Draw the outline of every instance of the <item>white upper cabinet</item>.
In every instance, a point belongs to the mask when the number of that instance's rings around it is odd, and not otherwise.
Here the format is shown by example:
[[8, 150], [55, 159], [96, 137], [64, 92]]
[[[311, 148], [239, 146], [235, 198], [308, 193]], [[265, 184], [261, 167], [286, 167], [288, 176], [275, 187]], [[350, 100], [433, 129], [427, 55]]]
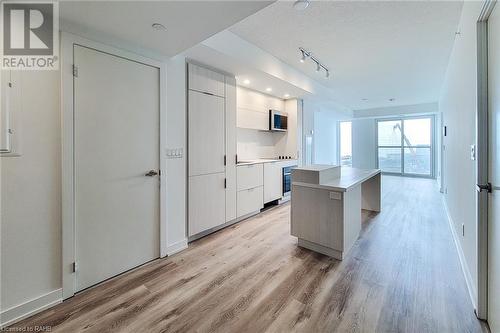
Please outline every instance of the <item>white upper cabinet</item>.
[[189, 64], [188, 77], [189, 89], [222, 97], [226, 96], [225, 95], [225, 76], [222, 74], [193, 64]]
[[237, 127], [241, 128], [261, 130], [269, 130], [269, 112], [260, 112], [249, 109], [238, 107], [237, 112]]
[[282, 111], [284, 111], [285, 107], [284, 101], [281, 99], [267, 95], [251, 90], [242, 87], [238, 87], [237, 92], [237, 127], [241, 128], [261, 130], [269, 131], [269, 110], [272, 109]]
[[217, 173], [225, 171], [224, 161], [225, 149], [225, 132], [224, 115], [225, 103], [224, 98], [216, 96], [209, 95], [195, 91], [189, 91], [189, 103], [188, 121], [189, 127], [188, 131], [189, 147], [189, 176]]

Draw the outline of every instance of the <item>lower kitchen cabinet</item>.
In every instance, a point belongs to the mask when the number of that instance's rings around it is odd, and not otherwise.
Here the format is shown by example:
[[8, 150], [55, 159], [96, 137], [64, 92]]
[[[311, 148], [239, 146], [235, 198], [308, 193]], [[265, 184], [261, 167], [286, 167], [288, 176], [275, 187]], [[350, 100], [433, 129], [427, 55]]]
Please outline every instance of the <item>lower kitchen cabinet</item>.
[[216, 174], [202, 175], [189, 177], [189, 199], [188, 203], [189, 225], [188, 231], [190, 237], [206, 230], [216, 227], [225, 223], [225, 210], [226, 192], [224, 186], [225, 173], [218, 173]]
[[263, 207], [263, 186], [258, 186], [260, 187], [256, 187], [238, 191], [237, 194], [237, 214], [239, 218], [250, 213], [258, 211]]
[[264, 203], [267, 203], [272, 201], [277, 200], [282, 198], [282, 167], [280, 162], [269, 162], [264, 164], [264, 191], [263, 195]]

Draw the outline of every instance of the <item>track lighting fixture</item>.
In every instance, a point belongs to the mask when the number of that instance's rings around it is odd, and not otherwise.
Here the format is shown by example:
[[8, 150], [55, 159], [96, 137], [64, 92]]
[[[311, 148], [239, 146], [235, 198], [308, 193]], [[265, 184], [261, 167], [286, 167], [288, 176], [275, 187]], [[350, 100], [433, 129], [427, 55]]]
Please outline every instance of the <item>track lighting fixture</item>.
[[294, 2], [293, 6], [296, 10], [300, 11], [305, 9], [309, 6], [310, 2], [310, 0], [298, 0]]
[[301, 63], [304, 63], [306, 59], [306, 56], [304, 51], [301, 51], [302, 55], [301, 59], [300, 60]]
[[304, 63], [307, 58], [308, 58], [316, 64], [316, 72], [320, 72], [322, 68], [323, 69], [325, 70], [325, 78], [329, 78], [330, 74], [329, 73], [329, 69], [321, 63], [318, 59], [313, 56], [311, 52], [308, 51], [301, 47], [298, 48], [301, 53], [300, 63]]

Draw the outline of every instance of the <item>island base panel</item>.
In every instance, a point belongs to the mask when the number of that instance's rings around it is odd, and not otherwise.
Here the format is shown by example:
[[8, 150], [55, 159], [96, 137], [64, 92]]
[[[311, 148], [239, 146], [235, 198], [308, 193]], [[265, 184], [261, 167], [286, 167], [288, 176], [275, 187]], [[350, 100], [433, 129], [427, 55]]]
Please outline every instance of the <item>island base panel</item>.
[[315, 243], [299, 238], [298, 239], [298, 246], [301, 247], [332, 257], [339, 260], [343, 260], [344, 258], [344, 252], [340, 251]]

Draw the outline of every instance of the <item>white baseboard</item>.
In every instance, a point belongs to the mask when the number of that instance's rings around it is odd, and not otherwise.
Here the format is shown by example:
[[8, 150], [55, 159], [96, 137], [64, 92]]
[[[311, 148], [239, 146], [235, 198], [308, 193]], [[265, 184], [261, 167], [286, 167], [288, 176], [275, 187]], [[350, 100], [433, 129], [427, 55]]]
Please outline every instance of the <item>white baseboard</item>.
[[472, 276], [467, 263], [465, 257], [460, 241], [456, 232], [454, 223], [451, 217], [446, 201], [443, 195], [443, 202], [445, 209], [449, 225], [457, 251], [459, 255], [459, 259], [461, 264], [462, 271], [464, 275], [466, 282], [468, 290], [469, 296], [471, 300], [475, 310], [477, 310], [477, 291], [473, 282]]
[[188, 240], [186, 239], [184, 239], [171, 245], [167, 246], [166, 251], [167, 256], [170, 256], [183, 250], [187, 248], [188, 246]]
[[2, 311], [0, 314], [0, 328], [2, 328], [13, 324], [16, 322], [42, 311], [53, 306], [62, 302], [62, 289], [58, 289], [38, 297], [7, 309]]

